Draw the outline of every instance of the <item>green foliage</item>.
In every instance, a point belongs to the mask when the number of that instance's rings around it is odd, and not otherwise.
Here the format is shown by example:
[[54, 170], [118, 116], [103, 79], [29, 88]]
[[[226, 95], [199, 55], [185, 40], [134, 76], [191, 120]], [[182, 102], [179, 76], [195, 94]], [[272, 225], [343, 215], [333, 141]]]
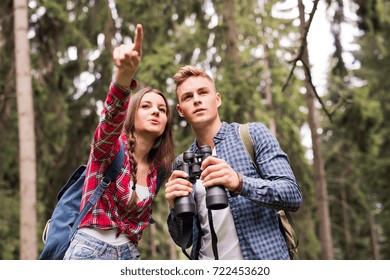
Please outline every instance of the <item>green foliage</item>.
[[[372, 246], [373, 233], [377, 235], [380, 253], [379, 258], [388, 259], [389, 255], [388, 237], [390, 233], [388, 224], [390, 213], [387, 198], [389, 194], [387, 186], [389, 179], [389, 129], [385, 121], [389, 116], [389, 101], [388, 92], [390, 84], [386, 73], [389, 69], [389, 44], [385, 38], [389, 28], [384, 16], [389, 8], [380, 1], [376, 3], [385, 10], [378, 13], [373, 11], [373, 1], [356, 1], [360, 6], [360, 26], [366, 33], [362, 37], [357, 39], [361, 49], [353, 52], [361, 66], [352, 73], [348, 73], [348, 77], [334, 77], [335, 82], [330, 88], [331, 101], [339, 107], [335, 114], [334, 124], [327, 124], [323, 136], [327, 160], [326, 167], [329, 184], [329, 191], [332, 195], [331, 204], [331, 211], [335, 248], [337, 248], [337, 259], [368, 259], [372, 258], [374, 248]], [[343, 82], [348, 81], [347, 87]]]
[[[304, 84], [297, 71], [284, 93], [282, 87], [290, 70], [288, 59], [295, 55], [299, 43], [294, 18], [275, 17], [275, 6], [281, 1], [233, 1], [233, 27], [228, 25], [223, 15], [228, 1], [209, 1], [208, 10], [203, 1], [163, 1], [141, 0], [133, 1], [115, 0], [115, 7], [108, 5], [108, 1], [57, 1], [42, 0], [30, 2], [31, 53], [36, 130], [38, 182], [38, 240], [47, 219], [52, 212], [58, 191], [74, 168], [87, 159], [92, 136], [98, 121], [97, 106], [105, 97], [112, 75], [112, 51], [114, 47], [133, 38], [136, 23], [142, 23], [144, 28], [143, 59], [136, 77], [141, 86], [149, 85], [165, 92], [172, 103], [175, 141], [177, 155], [187, 149], [193, 140], [192, 130], [175, 111], [176, 99], [171, 78], [180, 67], [189, 64], [200, 66], [212, 73], [222, 97], [221, 120], [239, 122], [260, 121], [268, 125], [272, 119], [276, 121], [276, 134], [282, 148], [287, 154], [303, 192], [304, 204], [294, 216], [298, 226], [301, 259], [320, 259], [321, 251], [317, 229], [318, 223], [312, 163], [305, 158], [306, 148], [302, 145], [300, 132], [307, 119], [303, 90]], [[337, 259], [370, 259], [372, 254], [369, 223], [374, 220], [379, 241], [381, 258], [390, 259], [390, 208], [388, 184], [390, 171], [390, 132], [386, 120], [390, 119], [390, 80], [387, 76], [390, 71], [389, 40], [389, 6], [386, 1], [355, 1], [358, 5], [359, 27], [365, 32], [363, 37], [355, 38], [361, 49], [353, 53], [361, 65], [357, 70], [331, 71], [327, 94], [323, 97], [335, 110], [333, 123], [321, 115], [321, 140], [325, 159], [335, 255]], [[0, 259], [17, 259], [19, 255], [19, 218], [18, 138], [14, 76], [12, 1], [3, 1], [0, 7], [0, 129], [6, 133], [0, 133], [0, 203], [6, 209], [0, 213]], [[173, 253], [166, 225], [168, 210], [162, 187], [152, 213], [156, 224], [146, 230], [139, 246], [143, 259], [168, 259], [173, 255], [183, 258], [176, 245]], [[272, 105], [265, 103], [266, 78], [272, 93]], [[265, 58], [270, 65], [270, 77], [266, 77]], [[337, 14], [337, 25], [342, 22], [342, 14]], [[336, 60], [330, 64], [340, 66]], [[333, 57], [342, 58], [340, 53]]]
[[19, 196], [10, 190], [4, 189], [0, 186], [0, 202], [3, 208], [0, 214], [0, 237], [2, 241], [0, 244], [1, 259], [8, 260], [18, 259], [19, 255], [19, 236], [18, 231], [14, 231], [19, 227], [18, 223], [19, 217]]

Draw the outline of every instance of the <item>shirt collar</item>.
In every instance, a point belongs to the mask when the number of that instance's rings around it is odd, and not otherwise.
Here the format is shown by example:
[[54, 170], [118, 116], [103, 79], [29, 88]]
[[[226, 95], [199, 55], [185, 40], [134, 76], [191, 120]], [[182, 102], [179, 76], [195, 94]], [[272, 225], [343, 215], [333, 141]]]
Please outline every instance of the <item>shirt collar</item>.
[[[221, 140], [225, 139], [226, 135], [228, 131], [228, 125], [226, 122], [222, 122], [222, 123], [221, 127], [217, 133], [213, 138], [214, 144], [217, 145]], [[199, 146], [198, 145], [197, 139], [195, 138], [193, 143], [191, 147], [191, 150], [193, 150], [197, 151]]]
[[224, 139], [225, 139], [226, 135], [228, 131], [228, 124], [226, 122], [222, 122], [221, 128], [220, 129], [217, 133], [213, 138], [214, 143], [216, 144], [220, 141]]

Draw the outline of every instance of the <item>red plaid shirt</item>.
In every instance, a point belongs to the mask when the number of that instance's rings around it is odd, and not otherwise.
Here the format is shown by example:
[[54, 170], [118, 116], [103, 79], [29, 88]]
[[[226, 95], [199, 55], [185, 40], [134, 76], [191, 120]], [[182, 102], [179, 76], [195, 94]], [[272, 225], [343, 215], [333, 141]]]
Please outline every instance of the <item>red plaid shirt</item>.
[[[116, 229], [118, 234], [122, 232], [126, 234], [131, 241], [136, 245], [142, 236], [143, 230], [150, 224], [152, 211], [152, 203], [155, 197], [157, 170], [151, 166], [148, 172], [147, 183], [149, 191], [149, 197], [144, 200], [138, 202], [138, 206], [143, 210], [137, 213], [125, 211], [125, 207], [128, 202], [130, 194], [131, 168], [129, 160], [126, 136], [122, 134], [122, 129], [126, 114], [129, 101], [129, 93], [118, 87], [111, 83], [111, 85], [105, 101], [100, 122], [95, 132], [93, 140], [91, 144], [91, 150], [87, 166], [85, 183], [84, 184], [81, 205], [81, 210], [103, 177], [104, 173], [108, 166], [114, 159], [119, 150], [120, 146], [119, 142], [121, 137], [125, 145], [125, 149], [124, 162], [120, 174], [115, 181], [110, 184], [96, 204], [86, 215], [81, 222], [79, 227], [90, 227], [104, 229]], [[132, 83], [133, 87], [137, 85]]]

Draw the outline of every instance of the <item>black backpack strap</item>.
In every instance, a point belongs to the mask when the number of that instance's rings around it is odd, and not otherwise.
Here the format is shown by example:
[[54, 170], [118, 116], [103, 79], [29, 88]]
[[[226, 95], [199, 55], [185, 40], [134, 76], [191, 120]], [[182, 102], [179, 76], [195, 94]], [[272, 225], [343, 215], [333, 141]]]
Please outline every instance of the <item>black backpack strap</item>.
[[158, 167], [157, 176], [156, 189], [155, 194], [157, 195], [161, 187], [161, 186], [163, 183], [166, 173], [164, 169], [165, 168], [160, 167], [159, 169]]
[[[159, 167], [157, 173], [156, 186], [155, 195], [157, 196], [158, 193], [164, 181], [165, 175], [166, 174], [164, 168]], [[152, 215], [150, 222], [151, 224], [155, 224], [156, 222]]]

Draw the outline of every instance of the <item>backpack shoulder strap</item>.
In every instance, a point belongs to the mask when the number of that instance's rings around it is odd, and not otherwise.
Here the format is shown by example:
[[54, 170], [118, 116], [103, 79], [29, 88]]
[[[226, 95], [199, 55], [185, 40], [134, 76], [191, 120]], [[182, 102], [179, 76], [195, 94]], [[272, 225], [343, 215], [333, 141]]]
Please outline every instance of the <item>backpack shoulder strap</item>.
[[108, 183], [116, 179], [120, 172], [124, 161], [124, 144], [122, 140], [120, 140], [120, 148], [115, 158], [111, 164], [110, 164], [105, 173], [105, 177]]
[[156, 195], [157, 195], [160, 189], [164, 179], [165, 175], [166, 175], [164, 170], [163, 168], [159, 168], [157, 172], [157, 176], [156, 189]]
[[73, 235], [82, 219], [86, 214], [96, 203], [102, 194], [109, 184], [110, 182], [114, 181], [119, 174], [124, 160], [124, 144], [120, 139], [120, 148], [113, 162], [109, 166], [106, 171], [104, 176], [100, 183], [92, 194], [83, 208], [73, 226], [70, 234]]
[[124, 144], [122, 140], [120, 140], [120, 148], [112, 163], [110, 164], [104, 174], [104, 176], [100, 183], [93, 194], [90, 198], [90, 203], [95, 204], [101, 195], [107, 187], [111, 182], [115, 181], [121, 170], [124, 160]]
[[252, 161], [253, 166], [255, 167], [259, 174], [260, 174], [259, 170], [256, 163], [253, 147], [254, 147], [254, 144], [249, 132], [249, 124], [247, 123], [245, 124], [239, 124], [239, 132], [241, 140], [245, 148], [247, 153], [250, 157]]

